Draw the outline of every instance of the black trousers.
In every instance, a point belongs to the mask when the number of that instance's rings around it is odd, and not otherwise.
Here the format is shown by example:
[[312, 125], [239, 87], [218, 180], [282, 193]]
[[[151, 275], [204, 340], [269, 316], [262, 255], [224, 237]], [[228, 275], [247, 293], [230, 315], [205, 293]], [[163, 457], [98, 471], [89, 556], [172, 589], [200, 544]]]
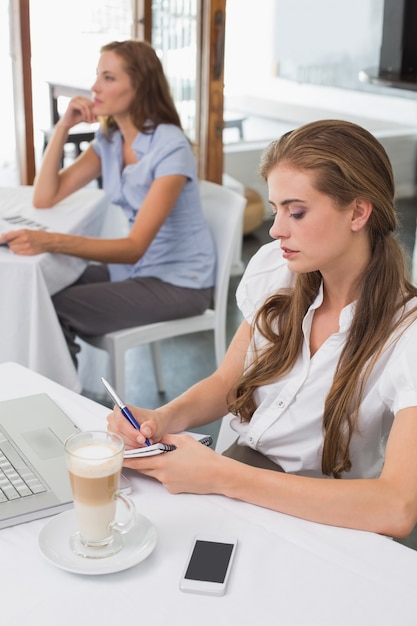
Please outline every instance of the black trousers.
[[225, 456], [250, 465], [264, 469], [268, 469], [280, 472], [284, 472], [281, 466], [280, 466], [259, 452], [247, 446], [240, 446], [235, 442], [221, 454]]
[[76, 355], [81, 349], [74, 339], [78, 337], [83, 338], [102, 335], [117, 330], [201, 314], [212, 304], [213, 288], [203, 289], [194, 289], [179, 287], [152, 277], [135, 278], [117, 282], [110, 282], [109, 272], [106, 265], [97, 265], [91, 264], [73, 285], [54, 295], [52, 300], [73, 361], [77, 365]]

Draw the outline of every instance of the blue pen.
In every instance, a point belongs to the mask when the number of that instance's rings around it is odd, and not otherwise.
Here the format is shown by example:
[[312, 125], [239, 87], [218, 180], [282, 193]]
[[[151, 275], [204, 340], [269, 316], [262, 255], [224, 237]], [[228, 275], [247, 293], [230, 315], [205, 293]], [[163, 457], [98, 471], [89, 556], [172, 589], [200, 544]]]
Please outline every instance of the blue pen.
[[[101, 376], [101, 380], [111, 398], [120, 409], [125, 418], [126, 418], [135, 429], [140, 430], [140, 426], [126, 405], [121, 400], [115, 391], [107, 381]], [[145, 442], [147, 446], [151, 446], [151, 442], [146, 437]]]

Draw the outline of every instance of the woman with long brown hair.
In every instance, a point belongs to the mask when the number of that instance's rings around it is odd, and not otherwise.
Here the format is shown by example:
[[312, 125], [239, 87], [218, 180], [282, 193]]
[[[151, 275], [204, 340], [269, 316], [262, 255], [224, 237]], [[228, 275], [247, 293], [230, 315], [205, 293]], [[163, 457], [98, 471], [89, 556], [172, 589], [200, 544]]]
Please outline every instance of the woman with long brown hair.
[[[196, 163], [191, 146], [183, 131], [161, 63], [154, 49], [146, 42], [129, 40], [110, 43], [102, 47], [91, 99], [79, 96], [72, 99], [66, 111], [55, 127], [35, 183], [33, 202], [37, 208], [49, 208], [98, 177], [102, 178], [104, 190], [110, 202], [121, 207], [128, 222], [128, 235], [113, 239], [93, 238], [42, 231], [20, 230], [7, 233], [0, 238], [15, 254], [28, 255], [49, 252], [75, 256], [93, 261], [76, 283], [52, 297], [74, 363], [79, 349], [76, 337], [101, 335], [119, 329], [200, 314], [211, 304], [214, 280], [215, 252], [209, 229], [202, 214]], [[70, 129], [80, 122], [97, 122], [101, 122], [95, 140], [68, 168], [60, 169], [62, 152]]]
[[[143, 445], [143, 436], [177, 445], [174, 453], [126, 462], [128, 466], [157, 478], [173, 492], [218, 493], [306, 519], [397, 536], [407, 536], [417, 521], [417, 291], [407, 277], [407, 265], [396, 237], [397, 220], [392, 169], [383, 147], [369, 132], [350, 122], [327, 120], [309, 123], [281, 137], [265, 150], [259, 171], [267, 182], [274, 221], [269, 234], [276, 240], [262, 247], [251, 260], [236, 294], [244, 318], [218, 371], [157, 411], [133, 410], [141, 425], [141, 432], [134, 431], [116, 409], [109, 417], [109, 429], [121, 432], [129, 446]], [[209, 423], [229, 411], [235, 416], [231, 423], [238, 441], [222, 456], [182, 435], [168, 434]]]

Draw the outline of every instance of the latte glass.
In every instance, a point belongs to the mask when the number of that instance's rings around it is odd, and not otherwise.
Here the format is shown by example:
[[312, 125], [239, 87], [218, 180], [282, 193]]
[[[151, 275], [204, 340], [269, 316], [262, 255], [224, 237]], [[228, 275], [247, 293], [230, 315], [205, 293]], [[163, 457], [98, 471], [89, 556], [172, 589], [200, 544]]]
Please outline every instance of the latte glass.
[[[66, 461], [70, 479], [78, 530], [70, 539], [71, 549], [78, 555], [89, 558], [101, 558], [110, 556], [120, 551], [123, 546], [123, 535], [133, 527], [135, 520], [135, 504], [119, 490], [119, 486], [125, 445], [123, 440], [119, 435], [105, 431], [86, 431], [71, 436], [65, 443]], [[125, 510], [125, 521], [116, 521], [116, 516], [119, 512], [118, 501], [122, 504]]]

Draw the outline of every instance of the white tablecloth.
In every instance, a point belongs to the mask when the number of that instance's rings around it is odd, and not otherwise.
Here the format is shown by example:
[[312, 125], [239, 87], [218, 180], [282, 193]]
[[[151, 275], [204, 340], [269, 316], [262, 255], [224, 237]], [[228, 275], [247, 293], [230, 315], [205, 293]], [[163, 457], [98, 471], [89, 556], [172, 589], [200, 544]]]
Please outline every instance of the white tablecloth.
[[[0, 319], [0, 362], [12, 360], [28, 367], [76, 391], [82, 388], [66, 345], [50, 296], [74, 282], [81, 274], [87, 265], [86, 261], [73, 257], [48, 253], [27, 257], [13, 254], [8, 248], [0, 247], [0, 282], [1, 296]], [[6, 219], [18, 215], [43, 225], [52, 231], [93, 236], [107, 235], [112, 229], [109, 223], [112, 219], [110, 214], [119, 211], [115, 206], [109, 211], [110, 206], [102, 190], [94, 189], [81, 189], [49, 210], [35, 209], [32, 204], [33, 188], [29, 186], [0, 189], [0, 218]]]
[[[155, 481], [130, 473], [133, 499], [139, 511], [149, 519], [157, 530], [158, 538], [155, 550], [145, 561], [123, 572], [101, 576], [83, 577], [59, 569], [45, 560], [38, 548], [37, 537], [46, 520], [40, 520], [0, 531], [0, 556], [1, 625], [20, 626], [25, 623], [46, 626], [73, 626], [129, 624], [200, 626], [252, 626], [256, 624], [291, 626], [415, 626], [417, 622], [417, 553], [384, 537], [369, 533], [311, 523], [254, 506], [217, 496], [171, 495]], [[220, 598], [181, 593], [177, 587], [193, 536], [201, 531], [237, 536], [239, 544], [226, 596]], [[107, 409], [15, 364], [0, 364], [0, 400], [46, 391], [82, 428], [105, 428]]]

